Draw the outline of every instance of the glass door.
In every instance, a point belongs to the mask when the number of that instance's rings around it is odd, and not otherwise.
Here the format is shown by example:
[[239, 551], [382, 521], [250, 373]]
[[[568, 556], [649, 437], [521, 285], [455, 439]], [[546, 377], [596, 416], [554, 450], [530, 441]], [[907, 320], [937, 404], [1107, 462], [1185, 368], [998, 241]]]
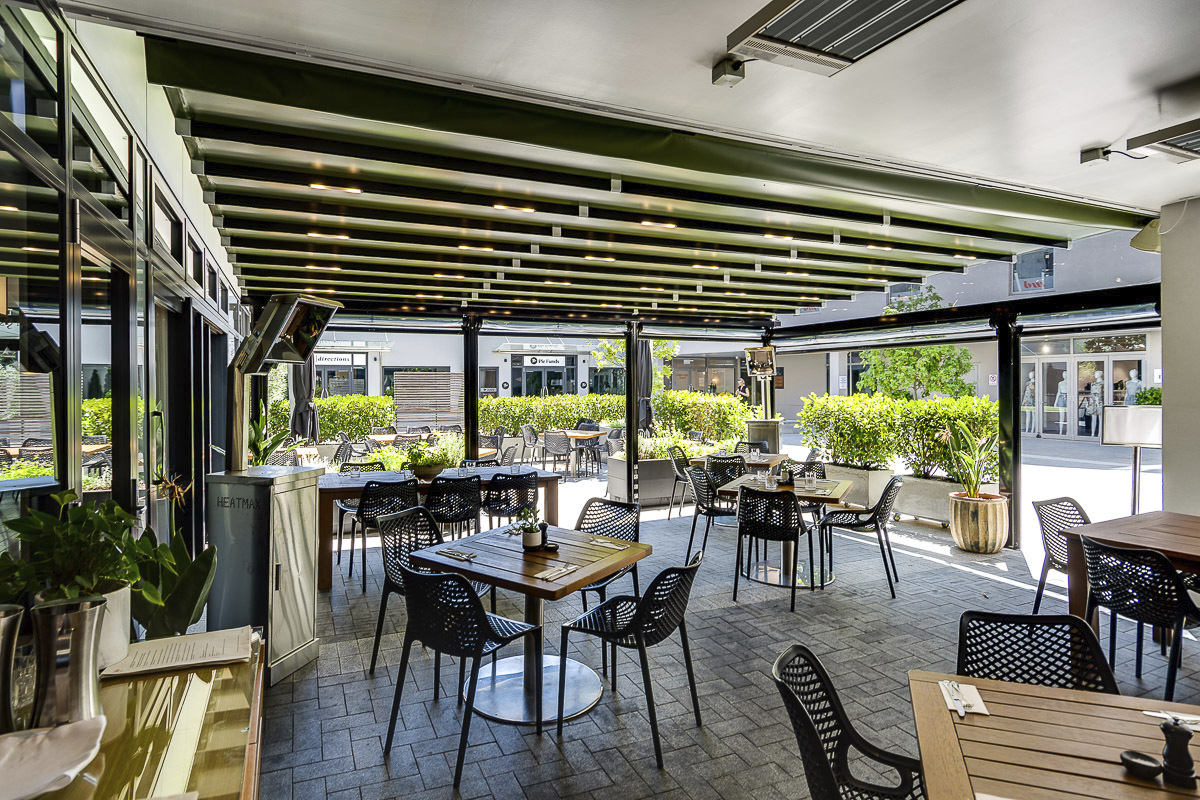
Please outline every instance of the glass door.
[[523, 394], [526, 396], [542, 396], [544, 392], [544, 374], [543, 370], [537, 369], [526, 369], [524, 372], [524, 379]]
[[1138, 392], [1142, 391], [1146, 386], [1143, 360], [1138, 358], [1112, 358], [1110, 363], [1112, 382], [1112, 392], [1111, 403], [1119, 405], [1135, 405]]
[[1075, 365], [1076, 403], [1075, 401], [1077, 438], [1099, 438], [1102, 410], [1107, 398], [1107, 359], [1090, 357], [1076, 360]]
[[552, 395], [560, 395], [564, 393], [564, 373], [562, 369], [547, 369], [545, 372], [545, 383], [547, 394]]
[[1022, 393], [1020, 405], [1022, 433], [1036, 434], [1038, 430], [1038, 398], [1037, 365], [1035, 361], [1023, 361], [1019, 375], [1022, 383]]
[[1042, 406], [1041, 431], [1043, 436], [1066, 437], [1070, 435], [1069, 419], [1071, 387], [1067, 379], [1068, 362], [1064, 361], [1042, 361], [1040, 371], [1040, 395]]

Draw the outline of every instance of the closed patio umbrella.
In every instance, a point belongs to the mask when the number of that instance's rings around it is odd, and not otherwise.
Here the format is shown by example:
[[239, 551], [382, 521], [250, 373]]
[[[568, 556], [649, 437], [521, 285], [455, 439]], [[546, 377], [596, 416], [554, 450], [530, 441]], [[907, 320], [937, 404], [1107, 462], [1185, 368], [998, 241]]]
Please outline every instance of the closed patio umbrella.
[[315, 384], [315, 358], [311, 354], [306, 362], [291, 367], [291, 384], [293, 388], [293, 400], [290, 427], [292, 434], [298, 439], [310, 439], [314, 442], [320, 441], [318, 416], [313, 396]]
[[651, 342], [646, 339], [639, 339], [637, 343], [638, 366], [637, 375], [638, 408], [639, 418], [638, 429], [643, 430], [647, 429], [653, 424], [653, 412], [650, 399], [653, 388], [653, 366], [651, 360]]

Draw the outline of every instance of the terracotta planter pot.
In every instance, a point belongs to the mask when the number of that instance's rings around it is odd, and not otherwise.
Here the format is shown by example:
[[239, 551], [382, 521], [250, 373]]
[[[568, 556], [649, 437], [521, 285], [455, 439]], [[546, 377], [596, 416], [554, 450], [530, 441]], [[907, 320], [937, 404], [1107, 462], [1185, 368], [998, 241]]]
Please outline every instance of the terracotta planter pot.
[[1008, 501], [1000, 495], [982, 494], [977, 498], [971, 498], [961, 493], [949, 493], [950, 511], [949, 516], [951, 533], [956, 546], [967, 552], [990, 554], [999, 552], [1007, 541], [1008, 533]]
[[426, 465], [417, 466], [410, 468], [419, 480], [429, 481], [440, 474], [447, 466], [443, 464], [430, 464]]

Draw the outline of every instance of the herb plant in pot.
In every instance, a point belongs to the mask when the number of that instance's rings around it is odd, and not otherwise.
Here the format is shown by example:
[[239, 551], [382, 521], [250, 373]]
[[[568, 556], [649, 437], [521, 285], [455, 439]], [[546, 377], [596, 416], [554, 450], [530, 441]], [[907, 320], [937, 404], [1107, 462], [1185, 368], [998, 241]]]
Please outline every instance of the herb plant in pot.
[[1008, 500], [1000, 495], [983, 493], [979, 490], [993, 468], [998, 437], [996, 433], [975, 434], [960, 420], [954, 429], [947, 431], [951, 451], [952, 475], [963, 487], [963, 492], [950, 492], [950, 527], [953, 540], [960, 549], [969, 552], [990, 554], [999, 552], [1007, 540], [1009, 529]]
[[413, 472], [420, 480], [427, 481], [431, 480], [443, 471], [447, 466], [445, 455], [439, 448], [431, 448], [424, 442], [419, 442], [412, 445], [405, 451], [408, 465]]

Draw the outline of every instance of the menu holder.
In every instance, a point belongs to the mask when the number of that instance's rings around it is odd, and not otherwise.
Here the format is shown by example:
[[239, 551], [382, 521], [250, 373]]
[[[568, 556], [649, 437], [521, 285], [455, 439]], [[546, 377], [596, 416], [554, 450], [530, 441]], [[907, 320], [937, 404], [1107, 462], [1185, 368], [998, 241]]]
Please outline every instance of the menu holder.
[[108, 667], [102, 674], [102, 678], [122, 677], [141, 674], [173, 671], [249, 661], [251, 656], [252, 630], [250, 626], [240, 628], [223, 630], [131, 643], [127, 657]]

